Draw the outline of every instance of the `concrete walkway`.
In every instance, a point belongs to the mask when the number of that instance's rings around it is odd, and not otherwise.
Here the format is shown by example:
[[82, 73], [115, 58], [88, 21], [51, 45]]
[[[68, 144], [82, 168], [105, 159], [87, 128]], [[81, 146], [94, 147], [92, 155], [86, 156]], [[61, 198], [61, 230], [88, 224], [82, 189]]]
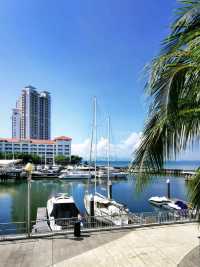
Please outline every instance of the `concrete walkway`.
[[190, 225], [182, 225], [148, 228], [132, 231], [128, 234], [116, 240], [82, 254], [60, 263], [55, 266], [58, 267], [79, 267], [88, 266], [103, 267], [121, 266], [126, 267], [130, 266], [139, 267], [157, 267], [155, 266], [164, 267], [175, 267], [188, 252], [198, 244], [198, 225]]
[[178, 266], [179, 267], [199, 267], [200, 265], [200, 246], [198, 246], [196, 247], [189, 252], [181, 261]]
[[72, 236], [68, 236], [51, 239], [40, 239], [0, 243], [0, 267], [13, 267], [17, 266], [22, 267], [41, 267], [45, 266], [66, 267], [110, 267], [114, 266], [135, 267], [175, 267], [189, 251], [198, 245], [198, 240], [199, 230], [197, 224], [185, 224], [181, 225], [173, 225], [138, 229], [108, 232], [102, 232], [85, 235], [76, 241]]

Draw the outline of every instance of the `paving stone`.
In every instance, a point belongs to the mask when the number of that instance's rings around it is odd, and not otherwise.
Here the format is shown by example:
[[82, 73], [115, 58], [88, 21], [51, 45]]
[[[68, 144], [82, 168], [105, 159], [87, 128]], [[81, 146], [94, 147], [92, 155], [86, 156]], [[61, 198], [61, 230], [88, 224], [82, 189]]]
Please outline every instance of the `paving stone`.
[[[125, 230], [101, 232], [87, 234], [83, 234], [81, 238], [75, 238], [71, 235], [59, 236], [52, 238], [46, 238], [9, 242], [0, 242], [0, 267], [45, 267], [49, 266], [60, 267], [129, 267], [175, 267], [188, 252], [198, 245], [198, 239], [199, 231], [198, 224], [185, 224], [183, 225], [174, 225]], [[192, 266], [182, 265], [181, 267], [194, 267]]]

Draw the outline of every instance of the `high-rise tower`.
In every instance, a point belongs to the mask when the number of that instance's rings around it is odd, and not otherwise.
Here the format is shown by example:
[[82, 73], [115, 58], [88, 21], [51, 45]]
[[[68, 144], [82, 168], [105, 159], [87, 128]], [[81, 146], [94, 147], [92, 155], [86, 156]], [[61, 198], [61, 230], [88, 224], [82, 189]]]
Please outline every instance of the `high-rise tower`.
[[49, 92], [45, 91], [44, 91], [39, 94], [39, 138], [42, 139], [50, 139], [51, 133], [50, 134], [51, 124], [51, 98]]
[[20, 118], [20, 123], [15, 127], [20, 129], [20, 134], [19, 139], [50, 139], [51, 115], [51, 98], [49, 92], [45, 91], [43, 92], [39, 92], [32, 86], [26, 86], [22, 91], [22, 92], [17, 103], [17, 109], [19, 110]]
[[12, 138], [14, 138], [19, 139], [20, 137], [20, 116], [21, 118], [20, 114], [20, 110], [18, 108], [14, 108], [13, 110], [12, 108]]

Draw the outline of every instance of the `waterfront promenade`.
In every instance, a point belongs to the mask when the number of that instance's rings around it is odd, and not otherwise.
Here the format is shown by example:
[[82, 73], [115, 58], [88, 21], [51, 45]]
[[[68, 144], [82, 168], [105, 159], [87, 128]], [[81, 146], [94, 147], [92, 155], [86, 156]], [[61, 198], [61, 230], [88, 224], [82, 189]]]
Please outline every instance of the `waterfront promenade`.
[[193, 223], [185, 224], [162, 226], [125, 230], [91, 233], [84, 233], [80, 239], [76, 239], [71, 235], [64, 236], [60, 237], [26, 240], [11, 242], [0, 242], [0, 266], [13, 267], [41, 267], [45, 266], [66, 267], [93, 267], [131, 266], [138, 267], [175, 267], [182, 259], [182, 258], [198, 245], [198, 239], [199, 233], [198, 224]]

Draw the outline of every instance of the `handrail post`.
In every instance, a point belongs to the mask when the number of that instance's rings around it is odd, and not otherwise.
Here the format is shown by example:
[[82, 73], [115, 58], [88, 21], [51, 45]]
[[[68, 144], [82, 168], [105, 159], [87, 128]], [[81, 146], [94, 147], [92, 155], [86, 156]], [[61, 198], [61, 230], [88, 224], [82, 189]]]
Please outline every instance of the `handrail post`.
[[140, 216], [140, 225], [144, 224], [142, 223], [143, 217], [143, 213], [141, 213]]
[[30, 232], [31, 228], [30, 223], [30, 198], [31, 182], [33, 167], [34, 166], [30, 163], [27, 163], [25, 167], [25, 172], [26, 170], [28, 174], [27, 185], [28, 189], [27, 187], [27, 226], [28, 238], [30, 238]]
[[28, 181], [28, 186], [27, 199], [28, 197], [27, 202], [27, 224], [28, 238], [30, 238], [30, 227], [31, 229], [30, 224], [30, 197], [31, 181], [31, 174], [29, 174]]

